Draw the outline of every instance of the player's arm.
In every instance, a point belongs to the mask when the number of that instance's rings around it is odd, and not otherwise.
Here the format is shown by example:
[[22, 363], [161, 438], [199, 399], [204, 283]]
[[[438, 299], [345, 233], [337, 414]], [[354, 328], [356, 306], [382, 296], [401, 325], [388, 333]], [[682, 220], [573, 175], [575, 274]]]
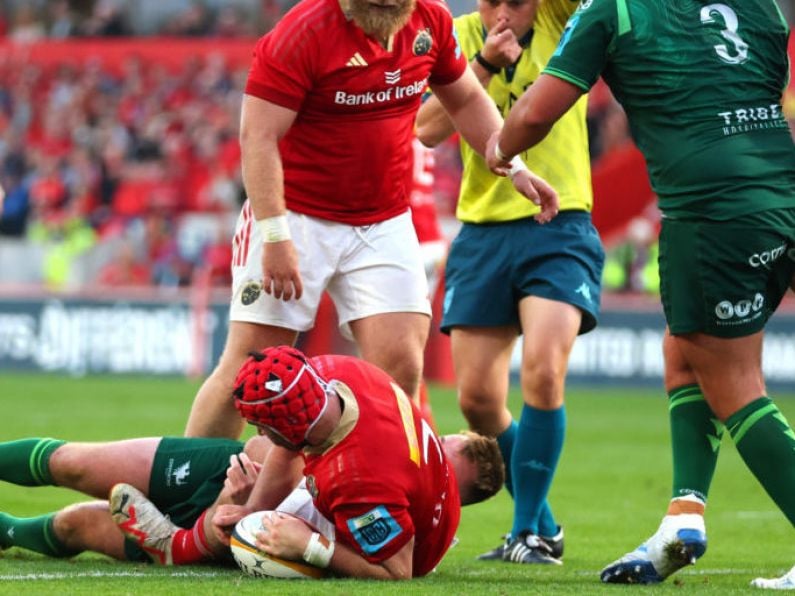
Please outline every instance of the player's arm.
[[312, 530], [304, 521], [290, 515], [278, 515], [263, 519], [263, 527], [267, 531], [257, 534], [257, 547], [269, 554], [290, 560], [303, 560], [315, 566], [327, 569], [338, 576], [368, 579], [391, 580], [409, 579], [412, 577], [414, 540], [413, 536], [393, 555], [377, 563], [372, 563], [351, 547], [340, 541], [330, 542]]
[[[487, 88], [493, 76], [503, 68], [516, 62], [521, 55], [522, 49], [505, 20], [499, 20], [488, 34], [478, 57], [472, 59], [469, 66], [483, 89]], [[418, 113], [416, 121], [416, 134], [420, 141], [428, 147], [434, 147], [446, 139], [455, 131], [455, 127], [441, 103], [435, 96], [431, 96], [424, 103]]]
[[242, 175], [243, 183], [255, 218], [262, 231], [265, 248], [263, 252], [263, 284], [265, 291], [285, 300], [294, 297], [298, 300], [302, 293], [302, 283], [298, 269], [298, 259], [287, 228], [282, 163], [277, 143], [287, 132], [297, 116], [296, 112], [259, 98], [246, 94], [242, 103], [240, 139]]
[[471, 146], [481, 155], [485, 155], [486, 143], [491, 135], [501, 127], [502, 118], [494, 103], [483, 88], [472, 70], [467, 68], [457, 80], [450, 84], [432, 86], [432, 90], [449, 117], [454, 126]]
[[228, 536], [235, 524], [247, 514], [259, 510], [272, 510], [287, 497], [300, 481], [302, 474], [303, 461], [299, 454], [278, 446], [273, 446], [267, 453], [253, 487], [245, 504], [219, 504], [212, 517], [212, 525], [213, 533], [220, 542], [228, 545]]
[[509, 113], [501, 132], [490, 140], [486, 156], [489, 167], [496, 172], [507, 165], [513, 157], [535, 145], [545, 138], [557, 120], [563, 116], [576, 102], [584, 91], [573, 84], [552, 75], [542, 74], [522, 95]]

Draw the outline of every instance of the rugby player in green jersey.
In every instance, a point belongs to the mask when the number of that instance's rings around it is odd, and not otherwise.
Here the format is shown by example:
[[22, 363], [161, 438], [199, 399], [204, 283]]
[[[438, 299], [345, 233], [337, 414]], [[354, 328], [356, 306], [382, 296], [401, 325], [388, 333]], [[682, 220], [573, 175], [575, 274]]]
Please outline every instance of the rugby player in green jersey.
[[505, 167], [511, 157], [541, 141], [558, 118], [602, 75], [627, 113], [635, 142], [646, 157], [649, 173], [663, 216], [660, 244], [661, 295], [668, 328], [664, 342], [674, 458], [673, 498], [658, 531], [646, 542], [602, 571], [603, 582], [656, 583], [702, 555], [706, 548], [704, 508], [723, 430], [727, 428], [743, 460], [790, 522], [795, 524], [795, 432], [768, 396], [760, 367], [764, 327], [789, 286], [795, 267], [795, 145], [781, 110], [781, 96], [788, 79], [787, 39], [789, 30], [774, 0], [632, 0], [584, 0], [567, 25], [557, 50], [543, 73], [513, 107], [501, 132], [493, 137], [486, 152], [491, 168]]
[[[507, 485], [514, 501], [514, 517], [505, 543], [478, 558], [525, 564], [560, 564], [563, 548], [563, 532], [552, 513], [547, 497], [563, 446], [566, 424], [564, 393], [568, 360], [577, 335], [592, 330], [597, 323], [604, 252], [590, 216], [592, 201], [585, 96], [563, 117], [548, 140], [517, 158], [552, 184], [560, 198], [560, 215], [542, 227], [534, 218], [540, 209], [515, 190], [509, 179], [493, 174], [481, 156], [465, 141], [461, 142], [463, 174], [456, 216], [464, 223], [452, 245], [445, 272], [446, 286], [442, 330], [450, 335], [461, 409], [473, 430], [497, 437], [506, 465]], [[504, 116], [526, 88], [532, 85], [555, 50], [566, 22], [578, 4], [568, 0], [478, 0], [478, 10], [455, 19], [457, 37], [474, 73]], [[428, 146], [437, 144], [454, 133], [454, 125], [436, 98], [427, 100], [417, 116], [417, 137]], [[523, 338], [520, 384], [524, 403], [517, 421], [507, 407], [510, 365], [514, 347], [520, 334]]]

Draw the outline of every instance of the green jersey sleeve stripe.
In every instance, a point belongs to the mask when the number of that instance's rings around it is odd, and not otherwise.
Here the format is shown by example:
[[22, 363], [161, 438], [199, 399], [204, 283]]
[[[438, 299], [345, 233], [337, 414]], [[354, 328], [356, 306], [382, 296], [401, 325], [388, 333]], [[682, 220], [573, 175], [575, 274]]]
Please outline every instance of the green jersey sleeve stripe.
[[777, 12], [782, 25], [789, 30], [788, 24], [786, 19], [783, 14], [777, 2], [774, 0], [773, 4]]
[[626, 0], [617, 0], [618, 26], [618, 35], [620, 36], [630, 32], [632, 28], [629, 12]]
[[542, 72], [542, 74], [548, 74], [564, 80], [580, 88], [587, 93], [590, 89], [591, 86], [584, 80], [563, 71], [551, 67], [547, 67]]

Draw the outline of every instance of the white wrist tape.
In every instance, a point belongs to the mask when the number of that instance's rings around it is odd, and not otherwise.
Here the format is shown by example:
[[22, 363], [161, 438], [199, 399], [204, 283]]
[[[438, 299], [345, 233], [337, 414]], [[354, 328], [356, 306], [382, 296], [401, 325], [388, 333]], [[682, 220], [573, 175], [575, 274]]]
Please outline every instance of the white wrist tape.
[[515, 175], [520, 171], [529, 171], [528, 167], [523, 161], [519, 155], [513, 157], [510, 161], [508, 169], [508, 175], [511, 180], [513, 180]]
[[261, 233], [264, 242], [267, 243], [279, 242], [292, 239], [286, 215], [280, 215], [278, 216], [264, 218], [256, 221]]
[[335, 543], [322, 536], [317, 531], [312, 534], [302, 557], [308, 563], [316, 567], [323, 568], [328, 567], [334, 552]]
[[497, 158], [501, 161], [508, 161], [510, 160], [509, 156], [505, 155], [501, 149], [498, 142], [495, 145], [495, 154]]

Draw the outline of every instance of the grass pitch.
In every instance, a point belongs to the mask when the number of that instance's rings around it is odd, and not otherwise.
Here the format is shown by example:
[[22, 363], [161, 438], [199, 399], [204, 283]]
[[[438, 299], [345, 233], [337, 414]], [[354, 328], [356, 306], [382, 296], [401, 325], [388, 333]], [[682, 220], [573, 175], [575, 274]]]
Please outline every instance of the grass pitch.
[[[667, 421], [667, 403], [662, 390], [585, 390], [572, 387], [567, 396], [568, 431], [562, 459], [550, 496], [551, 507], [566, 533], [565, 565], [553, 568], [477, 562], [474, 556], [497, 545], [501, 534], [509, 530], [513, 504], [504, 492], [486, 503], [464, 509], [459, 535], [460, 543], [450, 551], [434, 575], [408, 583], [388, 584], [354, 580], [303, 581], [251, 579], [232, 568], [202, 567], [167, 568], [116, 562], [99, 555], [84, 554], [70, 560], [49, 559], [14, 548], [0, 554], [0, 594], [217, 594], [221, 593], [328, 594], [518, 594], [585, 594], [636, 591], [731, 594], [760, 593], [748, 587], [752, 577], [778, 575], [795, 564], [793, 529], [745, 468], [729, 438], [725, 437], [706, 516], [710, 548], [696, 566], [681, 571], [662, 585], [649, 588], [600, 585], [597, 574], [603, 566], [633, 548], [656, 529], [670, 495], [670, 449]], [[79, 379], [39, 375], [4, 375], [0, 379], [0, 441], [35, 436], [94, 441], [181, 433], [198, 383], [177, 379], [93, 377]], [[80, 495], [58, 488], [22, 488], [0, 482], [0, 509], [18, 515], [39, 515], [81, 499]], [[452, 390], [432, 388], [433, 409], [441, 432], [455, 432], [464, 426]], [[795, 397], [776, 396], [780, 408], [791, 421], [795, 420]], [[514, 393], [510, 401], [517, 410], [521, 399]]]

